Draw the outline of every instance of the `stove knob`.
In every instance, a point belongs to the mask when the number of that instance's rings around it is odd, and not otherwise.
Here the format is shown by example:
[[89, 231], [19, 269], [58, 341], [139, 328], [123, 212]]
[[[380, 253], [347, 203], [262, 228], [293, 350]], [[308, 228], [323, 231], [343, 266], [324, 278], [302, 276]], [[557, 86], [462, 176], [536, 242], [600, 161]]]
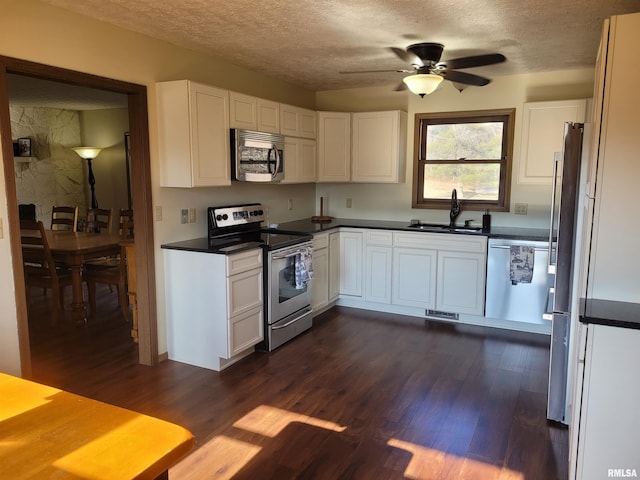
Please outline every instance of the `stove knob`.
[[258, 215], [262, 216], [263, 214], [263, 210], [259, 210], [257, 211], [257, 215]]
[[222, 216], [223, 220], [227, 220], [229, 218], [228, 215], [229, 214], [223, 214]]
[[217, 221], [221, 221], [222, 219], [222, 215], [218, 214], [217, 216], [216, 214], [216, 219]]

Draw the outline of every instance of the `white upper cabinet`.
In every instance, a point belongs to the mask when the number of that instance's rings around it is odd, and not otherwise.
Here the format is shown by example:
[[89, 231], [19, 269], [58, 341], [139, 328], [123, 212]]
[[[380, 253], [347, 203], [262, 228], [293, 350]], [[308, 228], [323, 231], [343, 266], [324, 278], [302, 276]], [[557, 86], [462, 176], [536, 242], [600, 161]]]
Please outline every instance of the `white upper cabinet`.
[[551, 185], [553, 176], [554, 153], [563, 151], [564, 134], [563, 136], [565, 122], [584, 122], [587, 105], [587, 100], [583, 99], [573, 100], [524, 103], [523, 109], [522, 136], [518, 180], [522, 184], [532, 184]]
[[230, 102], [230, 128], [239, 128], [269, 133], [280, 133], [280, 107], [278, 103], [235, 92], [229, 92]]
[[312, 183], [316, 181], [316, 141], [311, 139], [290, 137], [285, 137], [285, 143], [284, 156], [285, 160], [284, 169], [284, 178], [281, 183]]
[[229, 99], [228, 91], [185, 80], [162, 82], [156, 84], [157, 106], [158, 141], [160, 164], [160, 187], [190, 187], [230, 185]]
[[351, 181], [366, 183], [400, 183], [404, 181], [407, 114], [401, 111], [383, 111], [379, 112], [361, 112], [352, 114], [352, 174]]
[[349, 182], [351, 178], [351, 114], [347, 112], [318, 112], [318, 182]]
[[384, 111], [355, 113], [341, 112], [318, 112], [318, 182], [398, 183], [404, 181], [407, 114], [401, 111]]
[[317, 127], [316, 112], [312, 110], [285, 104], [280, 104], [280, 134], [287, 136], [315, 139]]

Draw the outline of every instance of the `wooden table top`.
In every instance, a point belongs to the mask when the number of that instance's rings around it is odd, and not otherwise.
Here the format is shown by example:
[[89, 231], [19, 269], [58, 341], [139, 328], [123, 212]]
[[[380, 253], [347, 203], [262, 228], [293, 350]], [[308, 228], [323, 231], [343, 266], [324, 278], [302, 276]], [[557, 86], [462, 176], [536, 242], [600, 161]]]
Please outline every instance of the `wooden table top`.
[[155, 478], [163, 474], [192, 448], [195, 440], [189, 431], [172, 423], [23, 379], [0, 373], [0, 478], [13, 479], [112, 479]]
[[103, 234], [83, 232], [55, 231], [48, 230], [46, 232], [48, 244], [53, 253], [66, 253], [70, 252], [77, 253], [86, 253], [111, 247], [119, 248], [119, 244], [122, 239], [116, 234]]

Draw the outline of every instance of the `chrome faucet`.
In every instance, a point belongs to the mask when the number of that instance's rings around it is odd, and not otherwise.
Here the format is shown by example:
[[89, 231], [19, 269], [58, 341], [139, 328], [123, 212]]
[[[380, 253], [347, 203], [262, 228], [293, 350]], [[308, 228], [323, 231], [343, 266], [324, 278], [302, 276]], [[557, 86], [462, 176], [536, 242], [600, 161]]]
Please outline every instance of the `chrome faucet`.
[[455, 219], [460, 213], [461, 209], [460, 202], [457, 198], [457, 192], [455, 188], [454, 188], [451, 195], [450, 218], [450, 228], [454, 228], [455, 224]]

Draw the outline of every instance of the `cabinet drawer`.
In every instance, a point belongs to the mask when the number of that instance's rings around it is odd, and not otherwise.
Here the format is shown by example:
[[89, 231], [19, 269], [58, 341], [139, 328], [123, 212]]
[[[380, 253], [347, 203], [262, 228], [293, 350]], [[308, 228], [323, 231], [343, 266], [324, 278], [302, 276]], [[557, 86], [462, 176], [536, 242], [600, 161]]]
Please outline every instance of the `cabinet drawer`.
[[230, 318], [254, 308], [263, 306], [263, 279], [262, 268], [260, 268], [233, 275], [228, 278], [228, 296], [227, 300], [228, 312], [228, 317]]
[[229, 358], [255, 345], [264, 339], [263, 307], [258, 307], [243, 314], [233, 317], [229, 321]]
[[313, 244], [312, 248], [315, 250], [328, 247], [329, 234], [327, 233], [323, 233], [321, 234], [315, 234], [313, 237]]
[[487, 238], [483, 236], [473, 236], [460, 234], [430, 233], [395, 232], [393, 238], [393, 245], [396, 247], [421, 248], [454, 251], [477, 253], [485, 253], [487, 250]]
[[226, 275], [229, 276], [259, 267], [262, 268], [262, 250], [259, 248], [227, 256], [227, 271]]
[[366, 245], [391, 246], [393, 245], [393, 232], [389, 231], [377, 230], [367, 230], [365, 239]]

